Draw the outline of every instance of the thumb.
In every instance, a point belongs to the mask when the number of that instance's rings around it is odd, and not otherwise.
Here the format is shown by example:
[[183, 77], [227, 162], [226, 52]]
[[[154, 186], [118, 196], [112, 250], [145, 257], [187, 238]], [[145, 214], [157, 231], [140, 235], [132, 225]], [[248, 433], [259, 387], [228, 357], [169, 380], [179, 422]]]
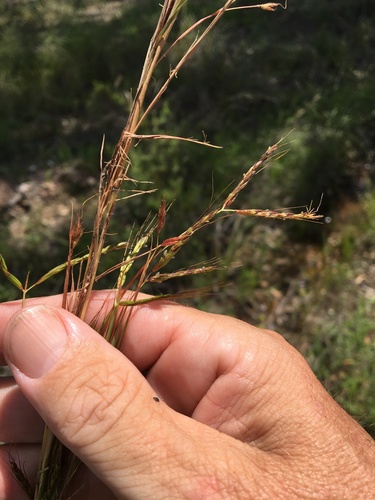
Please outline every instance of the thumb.
[[[108, 343], [84, 322], [65, 310], [40, 305], [23, 309], [10, 320], [4, 335], [4, 353], [18, 385], [56, 436], [81, 459], [98, 478], [102, 481], [119, 497], [127, 495], [143, 498], [152, 498], [158, 490], [162, 494], [160, 475], [164, 470], [168, 472], [169, 486], [171, 481], [171, 465], [166, 458], [165, 448], [169, 449], [171, 458], [176, 453], [175, 444], [183, 442], [181, 425], [174, 425], [176, 417], [191, 420], [174, 412], [164, 404], [153, 399], [154, 391], [136, 367], [120, 352]], [[165, 446], [167, 440], [171, 446]]]

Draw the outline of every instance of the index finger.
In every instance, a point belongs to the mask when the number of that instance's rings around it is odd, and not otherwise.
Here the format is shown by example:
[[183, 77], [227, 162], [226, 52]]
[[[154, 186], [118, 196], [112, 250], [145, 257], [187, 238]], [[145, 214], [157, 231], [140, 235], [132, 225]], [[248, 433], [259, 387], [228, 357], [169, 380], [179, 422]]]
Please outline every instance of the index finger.
[[[126, 357], [143, 373], [157, 394], [172, 408], [242, 440], [254, 440], [266, 433], [275, 415], [274, 405], [283, 410], [276, 415], [280, 426], [282, 419], [287, 427], [293, 415], [301, 416], [299, 412], [304, 410], [306, 403], [301, 393], [301, 363], [307, 366], [303, 358], [276, 333], [256, 328], [233, 318], [203, 312], [174, 303], [161, 300], [132, 308], [121, 348]], [[96, 318], [99, 326], [113, 302], [113, 291], [96, 291], [92, 293], [86, 321]], [[21, 306], [20, 301], [0, 305], [0, 337], [8, 320]], [[39, 304], [62, 306], [62, 296], [33, 299], [27, 302], [28, 306]], [[299, 394], [298, 409], [291, 394]], [[285, 382], [289, 386], [286, 392]]]
[[[141, 372], [148, 372], [149, 381], [170, 406], [183, 413], [191, 414], [216, 379], [224, 373], [230, 373], [237, 367], [237, 384], [251, 376], [251, 372], [256, 369], [252, 362], [252, 368], [247, 366], [247, 361], [250, 357], [250, 351], [260, 351], [256, 358], [261, 361], [261, 349], [256, 346], [267, 339], [268, 334], [260, 336], [260, 330], [235, 319], [206, 313], [168, 301], [160, 301], [135, 307], [131, 311], [131, 318], [127, 325], [121, 350]], [[97, 318], [98, 327], [113, 303], [114, 291], [93, 291], [87, 314], [86, 321], [90, 322], [93, 318]], [[21, 301], [0, 304], [0, 338], [8, 319], [21, 308]], [[60, 307], [62, 303], [62, 295], [27, 300], [26, 306], [42, 304]]]

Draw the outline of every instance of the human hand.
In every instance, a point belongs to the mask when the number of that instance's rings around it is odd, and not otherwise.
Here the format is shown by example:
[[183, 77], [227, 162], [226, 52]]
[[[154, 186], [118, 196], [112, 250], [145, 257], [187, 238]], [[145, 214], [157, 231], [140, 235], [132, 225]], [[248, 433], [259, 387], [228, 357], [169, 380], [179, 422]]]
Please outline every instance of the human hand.
[[[4, 355], [12, 369], [15, 380], [0, 380], [0, 440], [13, 445], [0, 447], [0, 498], [19, 499], [24, 498], [9, 469], [9, 452], [23, 464], [30, 477], [35, 477], [43, 427], [39, 415], [63, 443], [75, 453], [87, 467], [84, 480], [86, 499], [104, 498], [205, 499], [209, 498], [366, 499], [375, 498], [375, 444], [363, 429], [337, 405], [321, 386], [300, 354], [276, 333], [259, 329], [229, 317], [205, 313], [168, 302], [160, 302], [137, 307], [133, 313], [120, 351], [115, 349], [78, 318], [60, 308], [61, 296], [29, 300], [26, 309], [21, 310], [19, 301], [0, 305], [0, 355]], [[108, 292], [96, 292], [92, 298], [87, 321], [93, 318], [108, 298]]]

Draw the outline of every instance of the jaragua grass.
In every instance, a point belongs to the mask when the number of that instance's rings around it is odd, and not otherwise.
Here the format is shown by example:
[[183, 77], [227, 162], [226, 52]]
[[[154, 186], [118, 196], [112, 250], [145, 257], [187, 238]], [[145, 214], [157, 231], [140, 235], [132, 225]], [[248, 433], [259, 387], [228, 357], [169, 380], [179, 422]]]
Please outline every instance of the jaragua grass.
[[[112, 307], [98, 332], [115, 347], [119, 347], [134, 306], [153, 300], [186, 297], [195, 291], [172, 295], [168, 294], [145, 299], [138, 299], [139, 292], [149, 283], [158, 283], [178, 277], [210, 272], [218, 269], [218, 261], [212, 261], [171, 272], [165, 270], [167, 265], [198, 231], [222, 218], [236, 215], [318, 222], [321, 217], [311, 206], [300, 212], [235, 208], [236, 199], [256, 174], [268, 165], [271, 160], [285, 154], [286, 150], [281, 148], [282, 140], [270, 146], [261, 157], [230, 190], [214, 203], [190, 226], [175, 236], [164, 239], [162, 235], [165, 221], [171, 206], [163, 197], [158, 213], [146, 221], [133, 238], [111, 246], [107, 246], [107, 237], [117, 201], [123, 201], [135, 195], [146, 195], [149, 191], [133, 191], [135, 182], [130, 175], [131, 164], [130, 151], [135, 142], [146, 140], [181, 140], [201, 144], [206, 147], [217, 147], [207, 142], [205, 138], [201, 141], [168, 135], [140, 134], [139, 130], [146, 116], [151, 112], [181, 68], [222, 17], [231, 10], [257, 8], [272, 12], [278, 7], [286, 8], [286, 4], [271, 3], [234, 7], [235, 0], [229, 0], [219, 9], [194, 23], [190, 28], [171, 40], [174, 24], [188, 0], [166, 0], [161, 8], [161, 12], [146, 55], [141, 76], [128, 119], [110, 160], [105, 162], [100, 158], [100, 179], [97, 197], [96, 214], [92, 230], [92, 238], [87, 255], [75, 257], [75, 249], [82, 236], [84, 224], [82, 210], [72, 217], [69, 235], [69, 248], [66, 262], [52, 269], [33, 284], [23, 283], [9, 271], [4, 259], [0, 256], [0, 268], [9, 281], [21, 291], [24, 301], [30, 290], [57, 273], [65, 272], [63, 307], [84, 320], [94, 284], [104, 275], [117, 272], [114, 298]], [[31, 485], [21, 466], [11, 459], [13, 473], [31, 499], [61, 499], [66, 497], [73, 478], [80, 464], [78, 459], [57, 440], [46, 427], [41, 451], [39, 468], [35, 489]], [[197, 35], [182, 57], [170, 71], [160, 89], [145, 108], [145, 100], [155, 69], [171, 50], [195, 30]], [[99, 264], [103, 255], [114, 251], [123, 253], [119, 264], [103, 272], [99, 272]], [[136, 261], [136, 270], [130, 275]], [[201, 34], [196, 29], [203, 26]]]

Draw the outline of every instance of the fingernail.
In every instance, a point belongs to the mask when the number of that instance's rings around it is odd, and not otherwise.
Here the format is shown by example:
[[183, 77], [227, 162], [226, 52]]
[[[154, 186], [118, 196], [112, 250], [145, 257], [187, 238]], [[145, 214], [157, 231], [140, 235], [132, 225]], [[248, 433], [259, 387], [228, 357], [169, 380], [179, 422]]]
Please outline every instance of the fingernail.
[[6, 329], [4, 341], [5, 355], [8, 361], [28, 377], [33, 378], [39, 378], [51, 369], [64, 352], [67, 341], [67, 331], [64, 323], [57, 310], [51, 307], [40, 305], [24, 309], [12, 319]]

